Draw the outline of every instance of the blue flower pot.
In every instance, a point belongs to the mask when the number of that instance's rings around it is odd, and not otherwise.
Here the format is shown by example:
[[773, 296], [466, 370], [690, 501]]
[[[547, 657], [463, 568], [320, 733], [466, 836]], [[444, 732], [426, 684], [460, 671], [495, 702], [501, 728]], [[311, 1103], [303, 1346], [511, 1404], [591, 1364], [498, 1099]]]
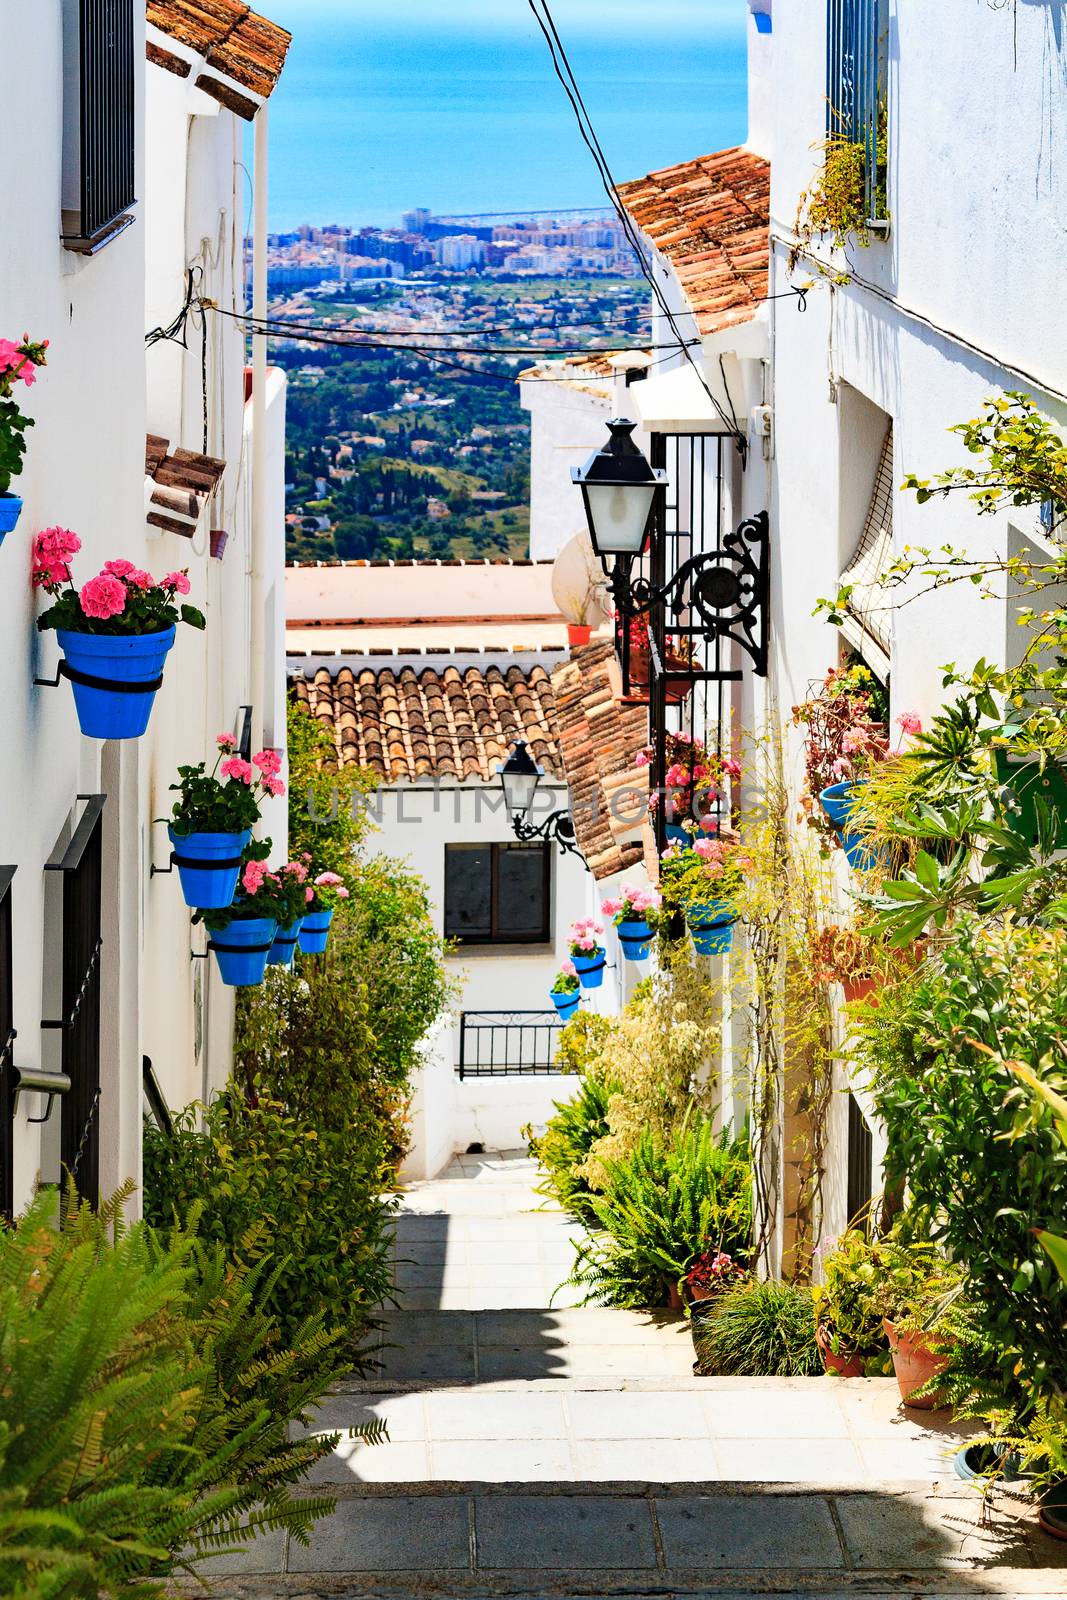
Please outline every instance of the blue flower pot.
[[647, 922], [643, 919], [624, 919], [616, 925], [620, 947], [625, 958], [632, 961], [644, 961], [649, 957], [652, 932]]
[[582, 989], [593, 989], [602, 986], [606, 961], [604, 948], [599, 946], [592, 954], [571, 956]]
[[578, 1009], [580, 1001], [580, 991], [558, 991], [554, 989], [550, 991], [550, 996], [561, 1019], [565, 1021], [569, 1020]]
[[7, 533], [13, 531], [17, 524], [23, 507], [23, 501], [21, 497], [8, 493], [0, 493], [0, 543]]
[[686, 920], [696, 951], [702, 955], [723, 955], [731, 948], [733, 929], [736, 919], [729, 906], [722, 902], [692, 903], [686, 910]]
[[103, 635], [57, 630], [57, 639], [65, 658], [60, 670], [70, 679], [81, 731], [85, 736], [101, 739], [128, 739], [141, 737], [146, 731], [156, 691], [161, 684], [164, 662], [176, 636], [173, 625], [164, 631], [132, 636]]
[[668, 844], [677, 843], [685, 847], [692, 848], [693, 837], [687, 830], [677, 824], [667, 823], [665, 827], [665, 837]]
[[286, 928], [279, 928], [267, 958], [268, 965], [278, 965], [291, 966], [304, 920], [299, 919]]
[[864, 835], [848, 831], [848, 822], [858, 791], [864, 780], [842, 782], [829, 786], [821, 792], [819, 799], [824, 811], [839, 834], [843, 850], [850, 865], [855, 870], [865, 872], [875, 870], [888, 871], [890, 864], [889, 852], [883, 847], [869, 843]]
[[240, 832], [196, 832], [178, 835], [172, 826], [167, 829], [173, 849], [172, 859], [177, 867], [183, 896], [187, 906], [203, 909], [223, 909], [231, 904], [237, 889], [243, 851], [251, 839], [251, 829]]
[[268, 955], [272, 947], [277, 930], [277, 923], [268, 917], [233, 921], [220, 931], [212, 934], [208, 946], [215, 954], [220, 974], [224, 983], [232, 987], [255, 986], [263, 982]]
[[311, 912], [303, 919], [299, 934], [299, 948], [303, 954], [321, 954], [326, 950], [330, 925], [334, 915], [333, 908], [323, 911]]

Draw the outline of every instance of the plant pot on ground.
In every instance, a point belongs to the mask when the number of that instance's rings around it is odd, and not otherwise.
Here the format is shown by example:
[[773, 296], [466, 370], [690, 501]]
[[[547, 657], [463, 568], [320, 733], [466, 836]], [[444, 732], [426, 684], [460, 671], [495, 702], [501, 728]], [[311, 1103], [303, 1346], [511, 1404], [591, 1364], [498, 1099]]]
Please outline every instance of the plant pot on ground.
[[826, 1373], [848, 1378], [865, 1376], [865, 1364], [859, 1356], [836, 1349], [836, 1338], [826, 1324], [819, 1323], [816, 1330], [816, 1340], [822, 1360]]
[[902, 1400], [905, 1405], [918, 1409], [938, 1409], [944, 1398], [936, 1391], [919, 1394], [948, 1367], [948, 1356], [936, 1352], [921, 1332], [900, 1328], [887, 1317], [883, 1325], [889, 1344], [894, 1370]]

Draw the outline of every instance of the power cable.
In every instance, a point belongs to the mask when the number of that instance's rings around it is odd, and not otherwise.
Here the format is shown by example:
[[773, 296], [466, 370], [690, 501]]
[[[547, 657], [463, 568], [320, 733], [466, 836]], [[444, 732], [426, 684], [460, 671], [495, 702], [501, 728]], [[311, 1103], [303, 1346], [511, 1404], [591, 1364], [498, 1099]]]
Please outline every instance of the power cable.
[[735, 416], [728, 416], [707, 382], [699, 365], [692, 355], [671, 308], [646, 263], [644, 250], [636, 237], [632, 222], [618, 195], [618, 188], [593, 125], [565, 49], [546, 0], [528, 0], [528, 5], [548, 45], [554, 72], [572, 106], [581, 136], [592, 156], [606, 193], [638, 258], [640, 269], [678, 342], [679, 350], [692, 368], [714, 409], [737, 443], [743, 462], [747, 453], [747, 439], [742, 432]]

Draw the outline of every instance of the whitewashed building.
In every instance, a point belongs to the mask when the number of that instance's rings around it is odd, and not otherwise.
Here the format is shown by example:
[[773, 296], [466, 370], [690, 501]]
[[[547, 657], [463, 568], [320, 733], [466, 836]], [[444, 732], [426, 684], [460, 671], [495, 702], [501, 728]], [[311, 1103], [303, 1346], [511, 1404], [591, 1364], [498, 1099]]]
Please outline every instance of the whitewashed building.
[[[330, 731], [339, 763], [365, 767], [380, 779], [367, 809], [376, 826], [367, 848], [407, 862], [427, 883], [437, 929], [454, 942], [447, 966], [459, 989], [453, 1016], [430, 1043], [412, 1107], [411, 1176], [434, 1175], [457, 1150], [516, 1148], [525, 1124], [541, 1125], [574, 1082], [552, 1074], [556, 1019], [549, 992], [566, 952], [571, 922], [592, 913], [627, 871], [643, 880], [642, 805], [610, 803], [646, 781], [631, 759], [648, 739], [645, 706], [620, 706], [610, 682], [615, 653], [605, 638], [571, 652], [565, 619], [552, 600], [552, 562], [510, 561], [292, 563], [287, 570], [288, 662], [293, 692]], [[508, 814], [497, 770], [520, 739], [545, 773], [529, 821], [540, 828], [556, 810], [570, 811], [581, 853], [563, 852], [549, 839], [519, 839]], [[616, 1011], [640, 973], [622, 960], [609, 930], [605, 981], [582, 1002], [591, 1010]]]
[[[12, 486], [25, 500], [20, 522], [0, 548], [0, 639], [6, 687], [3, 716], [8, 776], [0, 806], [0, 1208], [24, 1206], [38, 1178], [55, 1183], [76, 1165], [79, 1190], [92, 1198], [139, 1177], [145, 1062], [172, 1109], [224, 1082], [231, 1059], [232, 999], [206, 960], [173, 876], [152, 874], [168, 860], [164, 818], [177, 765], [210, 756], [219, 729], [236, 729], [255, 743], [285, 742], [282, 614], [284, 381], [260, 360], [247, 380], [241, 324], [192, 304], [202, 297], [241, 315], [245, 193], [241, 146], [243, 120], [260, 118], [284, 62], [290, 36], [237, 0], [220, 0], [208, 10], [176, 0], [111, 0], [93, 8], [64, 0], [19, 8], [18, 68], [4, 93], [8, 130], [0, 148], [0, 186], [9, 223], [0, 257], [0, 337], [49, 339], [48, 362], [24, 404], [35, 419], [23, 472]], [[59, 660], [54, 633], [36, 634], [29, 547], [36, 531], [59, 525], [80, 535], [74, 578], [81, 583], [119, 556], [157, 575], [188, 567], [192, 601], [208, 616], [206, 633], [181, 627], [143, 739], [101, 742], [81, 737], [67, 682], [45, 687]], [[265, 235], [265, 126], [260, 126], [259, 206]], [[284, 850], [284, 810], [267, 824]]]

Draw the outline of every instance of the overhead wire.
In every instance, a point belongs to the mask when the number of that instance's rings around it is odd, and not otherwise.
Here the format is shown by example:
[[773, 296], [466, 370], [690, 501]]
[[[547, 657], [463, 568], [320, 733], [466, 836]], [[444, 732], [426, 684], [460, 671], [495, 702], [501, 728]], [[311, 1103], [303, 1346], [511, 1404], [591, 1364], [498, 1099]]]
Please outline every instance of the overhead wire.
[[637, 255], [640, 269], [651, 289], [657, 304], [678, 341], [678, 348], [691, 367], [718, 416], [736, 440], [743, 459], [747, 451], [747, 439], [741, 430], [736, 416], [728, 415], [706, 380], [699, 364], [694, 358], [677, 322], [675, 315], [646, 261], [644, 249], [618, 193], [618, 188], [604, 153], [546, 0], [526, 0], [548, 46], [554, 71], [573, 109], [581, 137], [591, 153], [604, 189]]

